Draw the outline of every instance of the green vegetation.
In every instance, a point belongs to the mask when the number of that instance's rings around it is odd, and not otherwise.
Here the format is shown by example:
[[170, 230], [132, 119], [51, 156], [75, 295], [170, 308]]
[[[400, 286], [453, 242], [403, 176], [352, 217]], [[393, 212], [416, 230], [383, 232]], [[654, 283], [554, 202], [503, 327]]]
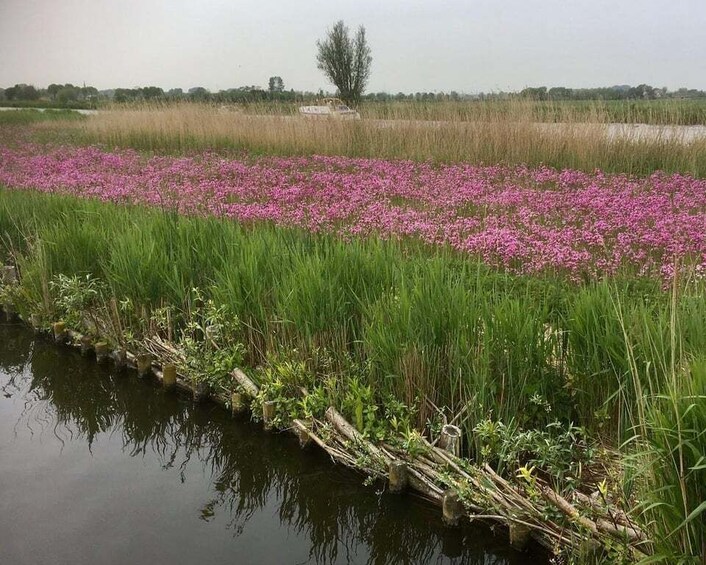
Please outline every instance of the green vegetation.
[[[189, 368], [193, 378], [229, 390], [228, 368], [244, 362], [267, 395], [276, 400], [280, 420], [320, 413], [333, 401], [365, 435], [375, 440], [402, 431], [413, 450], [418, 432], [434, 430], [458, 414], [469, 456], [489, 462], [508, 476], [522, 472], [530, 481], [539, 474], [563, 492], [595, 490], [629, 508], [654, 541], [655, 556], [667, 562], [696, 563], [704, 537], [706, 466], [706, 309], [703, 276], [682, 270], [667, 293], [658, 282], [629, 276], [576, 285], [560, 278], [510, 276], [445, 250], [419, 249], [410, 243], [359, 239], [347, 243], [331, 237], [265, 226], [250, 227], [215, 219], [177, 216], [172, 213], [1, 189], [0, 194], [0, 256], [6, 262], [16, 261], [22, 275], [21, 287], [3, 291], [2, 301], [13, 301], [24, 315], [39, 314], [47, 324], [61, 316], [80, 324], [79, 312], [94, 305], [112, 313], [115, 341], [159, 335], [202, 353], [203, 364]], [[293, 403], [291, 391], [305, 386], [311, 394]]]
[[0, 111], [0, 126], [13, 125], [27, 125], [41, 122], [64, 121], [68, 120], [75, 121], [84, 120], [86, 116], [70, 110], [62, 110], [40, 111], [36, 109], [20, 109], [22, 110]]

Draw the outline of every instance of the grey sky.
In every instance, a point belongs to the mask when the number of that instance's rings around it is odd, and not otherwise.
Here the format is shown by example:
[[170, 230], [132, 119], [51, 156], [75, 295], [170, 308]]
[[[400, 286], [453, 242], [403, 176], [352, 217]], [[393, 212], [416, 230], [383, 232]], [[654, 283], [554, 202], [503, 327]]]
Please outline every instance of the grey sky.
[[337, 19], [342, 19], [352, 28], [365, 24], [374, 60], [369, 91], [476, 91], [511, 90], [540, 85], [573, 87], [645, 83], [660, 86], [706, 89], [706, 0], [341, 0], [280, 1], [276, 0], [0, 0], [0, 87], [22, 82], [43, 86], [53, 82], [86, 83], [101, 88], [155, 85], [165, 88], [203, 86], [212, 90], [252, 84], [267, 87], [268, 76], [281, 75], [287, 89], [307, 90], [332, 89], [315, 65], [315, 43]]

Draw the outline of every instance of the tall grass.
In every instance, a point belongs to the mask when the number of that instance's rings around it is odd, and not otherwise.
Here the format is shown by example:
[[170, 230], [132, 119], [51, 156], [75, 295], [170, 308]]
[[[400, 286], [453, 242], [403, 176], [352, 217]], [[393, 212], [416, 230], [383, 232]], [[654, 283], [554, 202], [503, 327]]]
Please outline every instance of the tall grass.
[[473, 446], [473, 429], [486, 419], [510, 422], [524, 429], [541, 429], [555, 421], [580, 425], [643, 474], [626, 488], [627, 495], [640, 502], [661, 557], [698, 556], [704, 533], [704, 471], [706, 467], [706, 304], [702, 279], [677, 280], [671, 295], [658, 282], [628, 277], [577, 284], [548, 276], [511, 276], [444, 249], [419, 249], [402, 241], [356, 240], [346, 243], [333, 237], [262, 225], [252, 228], [219, 219], [184, 217], [161, 211], [0, 189], [0, 258], [18, 260], [27, 294], [49, 309], [47, 281], [56, 274], [92, 274], [109, 284], [111, 295], [153, 308], [168, 304], [184, 309], [193, 286], [240, 316], [248, 363], [254, 367], [276, 354], [299, 359], [323, 378], [346, 379], [350, 360], [365, 368], [364, 378], [379, 401], [390, 396], [418, 407], [417, 427], [435, 415], [429, 406], [447, 407], [450, 413], [465, 412], [463, 426]]
[[[533, 121], [556, 123], [565, 122], [632, 123], [660, 125], [706, 125], [706, 100], [677, 100], [673, 99], [655, 100], [567, 101], [542, 101], [524, 100], [515, 98], [506, 100], [430, 101], [365, 101], [359, 110], [368, 118], [381, 119], [435, 120], [471, 121], [484, 120], [494, 115], [506, 115], [511, 118], [518, 113], [519, 108], [523, 114], [530, 115]], [[251, 106], [248, 111], [259, 111], [256, 106]], [[282, 107], [281, 112], [288, 111]]]
[[90, 118], [74, 132], [76, 141], [134, 148], [147, 151], [175, 153], [210, 150], [289, 155], [344, 155], [358, 157], [408, 159], [426, 161], [546, 165], [592, 171], [598, 168], [607, 171], [645, 175], [657, 170], [688, 173], [698, 176], [706, 175], [706, 138], [690, 139], [684, 132], [666, 128], [646, 133], [638, 129], [628, 129], [618, 134], [606, 130], [607, 115], [597, 111], [591, 120], [586, 121], [586, 114], [562, 107], [560, 124], [538, 123], [532, 103], [518, 102], [504, 106], [482, 105], [469, 121], [460, 120], [453, 106], [448, 106], [448, 114], [438, 113], [436, 121], [405, 118], [405, 110], [385, 120], [368, 118], [358, 121], [327, 119], [309, 119], [286, 115], [260, 115], [224, 110], [202, 105], [148, 106], [130, 109], [115, 109]]

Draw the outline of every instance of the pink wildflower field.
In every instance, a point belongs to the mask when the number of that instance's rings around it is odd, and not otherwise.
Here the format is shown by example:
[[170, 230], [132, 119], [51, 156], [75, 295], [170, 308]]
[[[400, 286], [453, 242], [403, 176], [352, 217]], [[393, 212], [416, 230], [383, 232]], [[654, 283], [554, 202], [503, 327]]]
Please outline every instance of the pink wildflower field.
[[684, 258], [702, 271], [706, 265], [706, 180], [656, 173], [646, 178], [527, 167], [448, 165], [337, 157], [258, 157], [226, 158], [211, 153], [190, 157], [147, 157], [131, 150], [105, 151], [95, 147], [47, 147], [25, 143], [0, 149], [0, 184], [14, 190], [30, 190], [174, 209], [186, 214], [209, 214], [244, 222], [268, 222], [278, 225], [300, 227], [313, 232], [330, 232], [345, 238], [372, 235], [385, 238], [414, 238], [432, 245], [444, 245], [516, 272], [532, 273], [555, 270], [574, 276], [603, 276], [627, 267], [642, 275], [668, 276], [675, 257]]

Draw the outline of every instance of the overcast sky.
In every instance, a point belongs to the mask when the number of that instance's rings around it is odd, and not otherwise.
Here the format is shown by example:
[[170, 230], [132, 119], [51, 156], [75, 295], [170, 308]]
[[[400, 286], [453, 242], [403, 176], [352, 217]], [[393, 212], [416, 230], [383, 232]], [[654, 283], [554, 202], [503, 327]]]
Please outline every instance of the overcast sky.
[[315, 42], [340, 18], [352, 28], [365, 25], [373, 57], [372, 77], [367, 91], [451, 91], [468, 92], [511, 90], [540, 85], [578, 87], [647, 83], [654, 86], [706, 88], [706, 0], [238, 0], [0, 0], [0, 87], [22, 82], [45, 86], [53, 82], [94, 85], [100, 89], [154, 85], [165, 88], [203, 86], [211, 90], [247, 85], [267, 86], [269, 76], [281, 75], [287, 89], [305, 90], [332, 89], [315, 65]]

